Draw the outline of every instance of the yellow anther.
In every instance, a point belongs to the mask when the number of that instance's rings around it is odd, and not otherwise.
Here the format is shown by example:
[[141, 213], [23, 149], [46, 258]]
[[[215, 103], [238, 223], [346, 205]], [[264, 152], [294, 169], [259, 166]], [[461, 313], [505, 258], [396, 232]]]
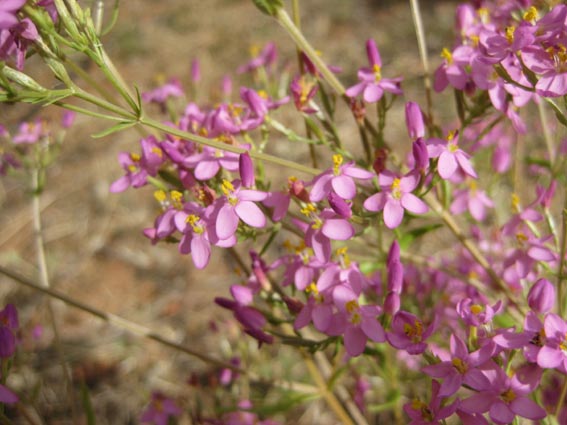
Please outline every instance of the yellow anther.
[[409, 323], [404, 324], [404, 334], [411, 339], [413, 343], [416, 343], [421, 342], [423, 331], [423, 325], [419, 320], [415, 320], [414, 325], [408, 324]]
[[508, 389], [508, 390], [504, 392], [500, 395], [501, 399], [507, 403], [509, 403], [515, 400], [516, 399], [516, 395], [512, 389]]
[[352, 301], [348, 301], [345, 305], [345, 307], [348, 313], [352, 313], [360, 309], [357, 301], [355, 300], [350, 300]]
[[484, 23], [485, 24], [489, 22], [490, 14], [489, 10], [486, 8], [479, 8], [477, 11], [478, 14], [483, 24]]
[[352, 313], [350, 318], [350, 322], [355, 325], [359, 325], [362, 321], [362, 317], [358, 311], [356, 311]]
[[446, 138], [448, 142], [452, 142], [454, 140], [456, 133], [456, 131], [452, 130], [454, 131], [449, 131]]
[[225, 196], [229, 197], [230, 196], [231, 196], [235, 189], [231, 182], [225, 179], [223, 179], [223, 182], [221, 186], [221, 190]]
[[310, 217], [312, 213], [316, 212], [316, 208], [314, 204], [312, 203], [310, 203], [300, 210], [300, 211], [302, 214], [308, 217]]
[[176, 190], [172, 190], [170, 194], [172, 201], [177, 202], [181, 202], [183, 198], [183, 194], [180, 192]]
[[469, 270], [468, 277], [469, 279], [474, 280], [478, 279], [478, 273], [473, 270], [471, 270], [470, 272]]
[[201, 128], [199, 131], [199, 135], [204, 136], [202, 137], [206, 137], [208, 136], [208, 132], [206, 128]]
[[452, 54], [447, 48], [443, 48], [442, 52], [441, 53], [441, 57], [445, 59], [448, 65], [452, 65], [453, 63], [453, 58]]
[[343, 162], [343, 158], [342, 155], [338, 154], [334, 154], [336, 155], [333, 155], [333, 166], [335, 175], [339, 174], [339, 169]]
[[267, 99], [268, 97], [268, 95], [266, 91], [264, 90], [260, 90], [257, 92], [260, 97], [264, 99]]
[[319, 292], [315, 283], [316, 282], [312, 282], [309, 286], [307, 286], [305, 290], [307, 292], [305, 293], [310, 293], [314, 295], [319, 295]]
[[199, 216], [192, 214], [190, 214], [185, 220], [191, 227], [194, 232], [198, 234], [202, 234], [204, 232], [204, 228], [201, 226], [197, 224], [199, 222], [200, 218]]
[[151, 150], [151, 152], [160, 157], [164, 156], [162, 150], [158, 147], [153, 147]]
[[476, 181], [471, 179], [468, 183], [469, 183], [469, 187], [471, 192], [476, 192], [477, 190], [477, 185]]
[[512, 44], [514, 41], [514, 35], [516, 28], [512, 26], [510, 26], [505, 28], [505, 35], [507, 40], [509, 44]]
[[453, 359], [452, 360], [452, 364], [455, 369], [461, 374], [465, 374], [468, 370], [468, 366], [459, 358], [455, 358]]
[[166, 201], [167, 197], [166, 193], [162, 190], [158, 190], [154, 192], [154, 197], [158, 202], [163, 203]]
[[375, 82], [377, 83], [382, 79], [381, 70], [381, 66], [377, 64], [374, 64], [373, 67], [373, 71], [375, 78]]
[[129, 165], [128, 168], [129, 171], [132, 172], [136, 172], [138, 170], [137, 166], [133, 165]]
[[258, 45], [254, 44], [250, 46], [249, 51], [250, 55], [252, 58], [256, 58], [259, 54], [260, 53], [260, 49]]
[[474, 47], [477, 47], [479, 44], [479, 40], [480, 42], [479, 36], [475, 35], [471, 35], [469, 38], [472, 43], [473, 48]]
[[524, 243], [528, 241], [528, 237], [523, 233], [522, 232], [518, 232], [516, 235], [516, 239], [519, 245], [522, 246], [523, 246]]
[[482, 305], [477, 304], [473, 304], [470, 308], [470, 310], [473, 315], [477, 315], [483, 312], [484, 308]]
[[348, 250], [348, 247], [345, 246], [345, 247], [338, 248], [336, 251], [336, 254], [337, 256], [346, 255]]
[[517, 213], [520, 211], [520, 199], [518, 195], [514, 193], [513, 193], [511, 197], [511, 200], [512, 210]]
[[535, 23], [535, 22], [538, 18], [538, 13], [537, 9], [533, 6], [532, 6], [528, 8], [528, 10], [524, 13], [523, 18], [523, 20], [527, 22]]
[[317, 230], [321, 228], [323, 224], [322, 220], [317, 217], [314, 222], [311, 226], [314, 230]]
[[135, 153], [130, 153], [130, 159], [135, 162], [139, 162], [141, 160], [141, 156], [139, 154]]
[[400, 187], [401, 183], [401, 181], [399, 178], [395, 178], [392, 183], [391, 186], [391, 192], [394, 199], [400, 199], [402, 195]]

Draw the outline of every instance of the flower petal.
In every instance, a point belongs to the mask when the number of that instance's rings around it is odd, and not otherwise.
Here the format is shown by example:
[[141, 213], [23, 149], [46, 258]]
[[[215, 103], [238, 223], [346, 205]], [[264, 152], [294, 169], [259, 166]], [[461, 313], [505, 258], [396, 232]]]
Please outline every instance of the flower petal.
[[266, 223], [266, 219], [264, 214], [258, 206], [252, 202], [248, 201], [241, 201], [236, 205], [234, 209], [236, 214], [247, 224], [253, 227], [259, 228], [264, 227]]

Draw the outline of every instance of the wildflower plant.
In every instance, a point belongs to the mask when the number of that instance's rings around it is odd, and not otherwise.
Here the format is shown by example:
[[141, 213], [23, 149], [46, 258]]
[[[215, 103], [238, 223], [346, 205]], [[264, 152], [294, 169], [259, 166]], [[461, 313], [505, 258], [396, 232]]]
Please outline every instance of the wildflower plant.
[[[294, 22], [280, 0], [253, 0], [259, 10], [281, 24], [297, 47], [297, 67], [282, 66], [276, 44], [268, 43], [224, 80], [222, 102], [201, 101], [176, 78], [145, 91], [126, 82], [108, 56], [90, 10], [74, 0], [35, 1], [11, 0], [0, 6], [0, 101], [51, 105], [113, 123], [93, 137], [118, 138], [122, 130], [135, 127], [144, 133], [137, 150], [120, 153], [116, 167], [122, 174], [108, 189], [114, 194], [150, 186], [160, 212], [142, 231], [150, 244], [174, 244], [181, 255], [190, 255], [194, 267], [207, 270], [215, 253], [227, 249], [242, 268], [223, 296], [210, 300], [212, 308], [223, 308], [232, 314], [243, 336], [256, 342], [263, 356], [213, 356], [158, 338], [153, 339], [222, 368], [210, 391], [222, 390], [230, 397], [212, 397], [210, 412], [186, 407], [201, 404], [154, 390], [140, 419], [145, 423], [166, 424], [188, 414], [197, 423], [273, 423], [295, 417], [293, 411], [321, 399], [341, 423], [431, 423], [506, 424], [529, 420], [563, 424], [567, 417], [567, 269], [567, 155], [566, 144], [567, 6], [553, 2], [509, 1], [477, 1], [457, 6], [455, 41], [441, 51], [433, 73], [423, 52], [425, 104], [404, 88], [404, 76], [392, 78], [373, 34], [360, 44], [361, 58], [356, 80], [328, 65], [300, 32], [298, 2], [293, 2]], [[21, 167], [35, 177], [34, 190], [39, 194], [53, 150], [41, 147], [53, 134], [42, 120], [22, 123], [15, 134], [1, 131], [0, 174], [14, 175]], [[10, 358], [14, 353], [17, 322], [11, 309], [0, 312], [0, 358]], [[270, 346], [286, 347], [303, 372], [266, 375], [262, 363], [284, 362]], [[27, 74], [27, 57], [37, 54], [56, 88], [38, 83]], [[454, 91], [454, 119], [439, 121], [436, 92]], [[95, 65], [112, 89], [110, 93], [82, 73], [76, 62], [86, 58]], [[303, 149], [308, 159], [302, 163], [272, 154], [285, 137], [293, 150]], [[407, 135], [392, 138], [386, 128], [389, 121], [406, 119]], [[18, 398], [5, 384], [3, 367], [0, 401], [14, 404]], [[347, 117], [353, 130], [346, 138], [337, 125], [340, 112]], [[416, 1], [411, 1], [420, 45], [425, 44]], [[201, 84], [200, 62], [192, 62], [192, 85]], [[267, 393], [275, 393], [284, 401], [272, 407]], [[151, 102], [159, 105], [158, 118], [150, 118]], [[93, 309], [67, 299], [68, 304], [93, 313]], [[247, 386], [260, 388], [252, 401]], [[559, 381], [559, 396], [547, 389]], [[62, 127], [67, 128], [72, 117], [66, 114]], [[232, 93], [233, 82], [242, 85]]]

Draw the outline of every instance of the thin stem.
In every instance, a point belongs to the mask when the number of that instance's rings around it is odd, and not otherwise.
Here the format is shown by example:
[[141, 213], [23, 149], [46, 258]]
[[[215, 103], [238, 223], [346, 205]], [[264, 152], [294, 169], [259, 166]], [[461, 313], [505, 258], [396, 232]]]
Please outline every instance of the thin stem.
[[[55, 290], [41, 286], [22, 276], [0, 265], [0, 273], [8, 277], [16, 282], [46, 295], [52, 298], [57, 299], [72, 307], [76, 308], [118, 328], [123, 329], [131, 333], [156, 342], [160, 344], [199, 359], [205, 363], [211, 364], [218, 367], [230, 369], [237, 372], [248, 376], [255, 381], [263, 381], [257, 375], [247, 369], [243, 369], [217, 359], [208, 355], [163, 337], [157, 332], [116, 315], [99, 310], [82, 302], [69, 297]], [[305, 393], [318, 393], [317, 389], [310, 385], [296, 382], [282, 381], [270, 381], [270, 383], [276, 387], [293, 391], [299, 391]]]
[[411, 11], [417, 38], [418, 46], [419, 51], [424, 71], [424, 83], [426, 96], [426, 100], [428, 120], [429, 127], [432, 128], [433, 121], [433, 110], [432, 106], [431, 83], [429, 66], [426, 42], [422, 19], [418, 0], [410, 0]]
[[[212, 139], [208, 139], [200, 136], [171, 127], [149, 118], [141, 117], [139, 120], [140, 124], [157, 129], [166, 133], [180, 137], [184, 139], [192, 141], [199, 144], [226, 151], [240, 154], [241, 153], [247, 152], [245, 149], [231, 145], [226, 144]], [[310, 167], [304, 166], [295, 162], [276, 157], [272, 155], [256, 152], [249, 152], [251, 158], [269, 162], [299, 171], [307, 174], [316, 175], [320, 173], [320, 170]]]
[[454, 219], [452, 215], [444, 209], [442, 205], [437, 200], [432, 193], [427, 193], [423, 198], [426, 203], [438, 214], [457, 239], [469, 252], [478, 264], [481, 266], [496, 285], [508, 298], [509, 302], [513, 304], [521, 313], [526, 313], [525, 308], [523, 307], [515, 301], [515, 297], [508, 286], [498, 275], [492, 268], [486, 258], [475, 244], [465, 236], [461, 229]]
[[[41, 220], [41, 214], [40, 197], [42, 188], [41, 177], [41, 170], [35, 168], [32, 173], [33, 194], [32, 201], [33, 226], [34, 230], [39, 274], [41, 285], [45, 288], [50, 288], [50, 283], [43, 239], [43, 232]], [[71, 409], [72, 416], [76, 421], [78, 417], [75, 407], [75, 401], [71, 375], [67, 366], [59, 332], [51, 300], [47, 301], [47, 308], [50, 322], [54, 336], [55, 345], [65, 382], [69, 404]]]
[[567, 377], [566, 377], [562, 388], [560, 396], [558, 400], [555, 412], [555, 417], [558, 419], [562, 408], [564, 404], [565, 397], [567, 394]]
[[283, 8], [279, 8], [276, 14], [276, 19], [288, 33], [295, 43], [310, 59], [329, 84], [339, 95], [344, 96], [345, 94], [345, 88], [330, 70], [323, 60], [319, 56], [300, 31], [295, 25], [288, 14]]
[[549, 128], [545, 107], [543, 102], [538, 102], [538, 108], [539, 116], [543, 132], [544, 139], [546, 144], [550, 161], [553, 161], [553, 158], [555, 158], [554, 152], [551, 132]]
[[564, 286], [565, 280], [565, 258], [567, 250], [567, 187], [566, 185], [564, 196], [564, 203], [562, 213], [562, 222], [561, 241], [560, 256], [558, 264], [557, 277], [558, 299], [557, 298], [559, 316], [564, 317], [565, 309], [565, 290]]
[[73, 95], [78, 98], [87, 102], [93, 104], [127, 119], [136, 119], [135, 115], [120, 107], [116, 105], [105, 100], [99, 98], [85, 91], [80, 88], [75, 86], [73, 88], [74, 92]]
[[331, 409], [340, 420], [341, 424], [354, 425], [354, 423], [335, 396], [327, 387], [326, 383], [321, 373], [310, 356], [304, 350], [300, 350], [309, 373], [313, 379], [321, 394]]

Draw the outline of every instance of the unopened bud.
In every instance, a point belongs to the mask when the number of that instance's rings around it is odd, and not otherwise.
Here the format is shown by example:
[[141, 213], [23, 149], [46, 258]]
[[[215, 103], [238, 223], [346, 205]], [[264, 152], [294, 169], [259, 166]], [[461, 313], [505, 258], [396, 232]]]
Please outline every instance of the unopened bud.
[[278, 10], [283, 7], [283, 0], [252, 0], [256, 7], [261, 11], [266, 14], [271, 16], [275, 16]]
[[390, 292], [386, 297], [384, 303], [384, 312], [389, 315], [393, 315], [397, 313], [400, 309], [401, 302], [399, 294], [398, 294], [394, 292]]
[[531, 288], [528, 294], [528, 305], [533, 311], [540, 314], [549, 312], [553, 307], [556, 300], [555, 289], [552, 283], [545, 279], [539, 279]]
[[254, 168], [252, 161], [248, 152], [246, 152], [239, 155], [239, 171], [242, 183], [243, 186], [249, 188], [254, 187], [255, 183], [255, 179]]
[[424, 122], [422, 113], [418, 104], [414, 102], [407, 102], [405, 109], [406, 124], [410, 138], [414, 139], [425, 136]]

